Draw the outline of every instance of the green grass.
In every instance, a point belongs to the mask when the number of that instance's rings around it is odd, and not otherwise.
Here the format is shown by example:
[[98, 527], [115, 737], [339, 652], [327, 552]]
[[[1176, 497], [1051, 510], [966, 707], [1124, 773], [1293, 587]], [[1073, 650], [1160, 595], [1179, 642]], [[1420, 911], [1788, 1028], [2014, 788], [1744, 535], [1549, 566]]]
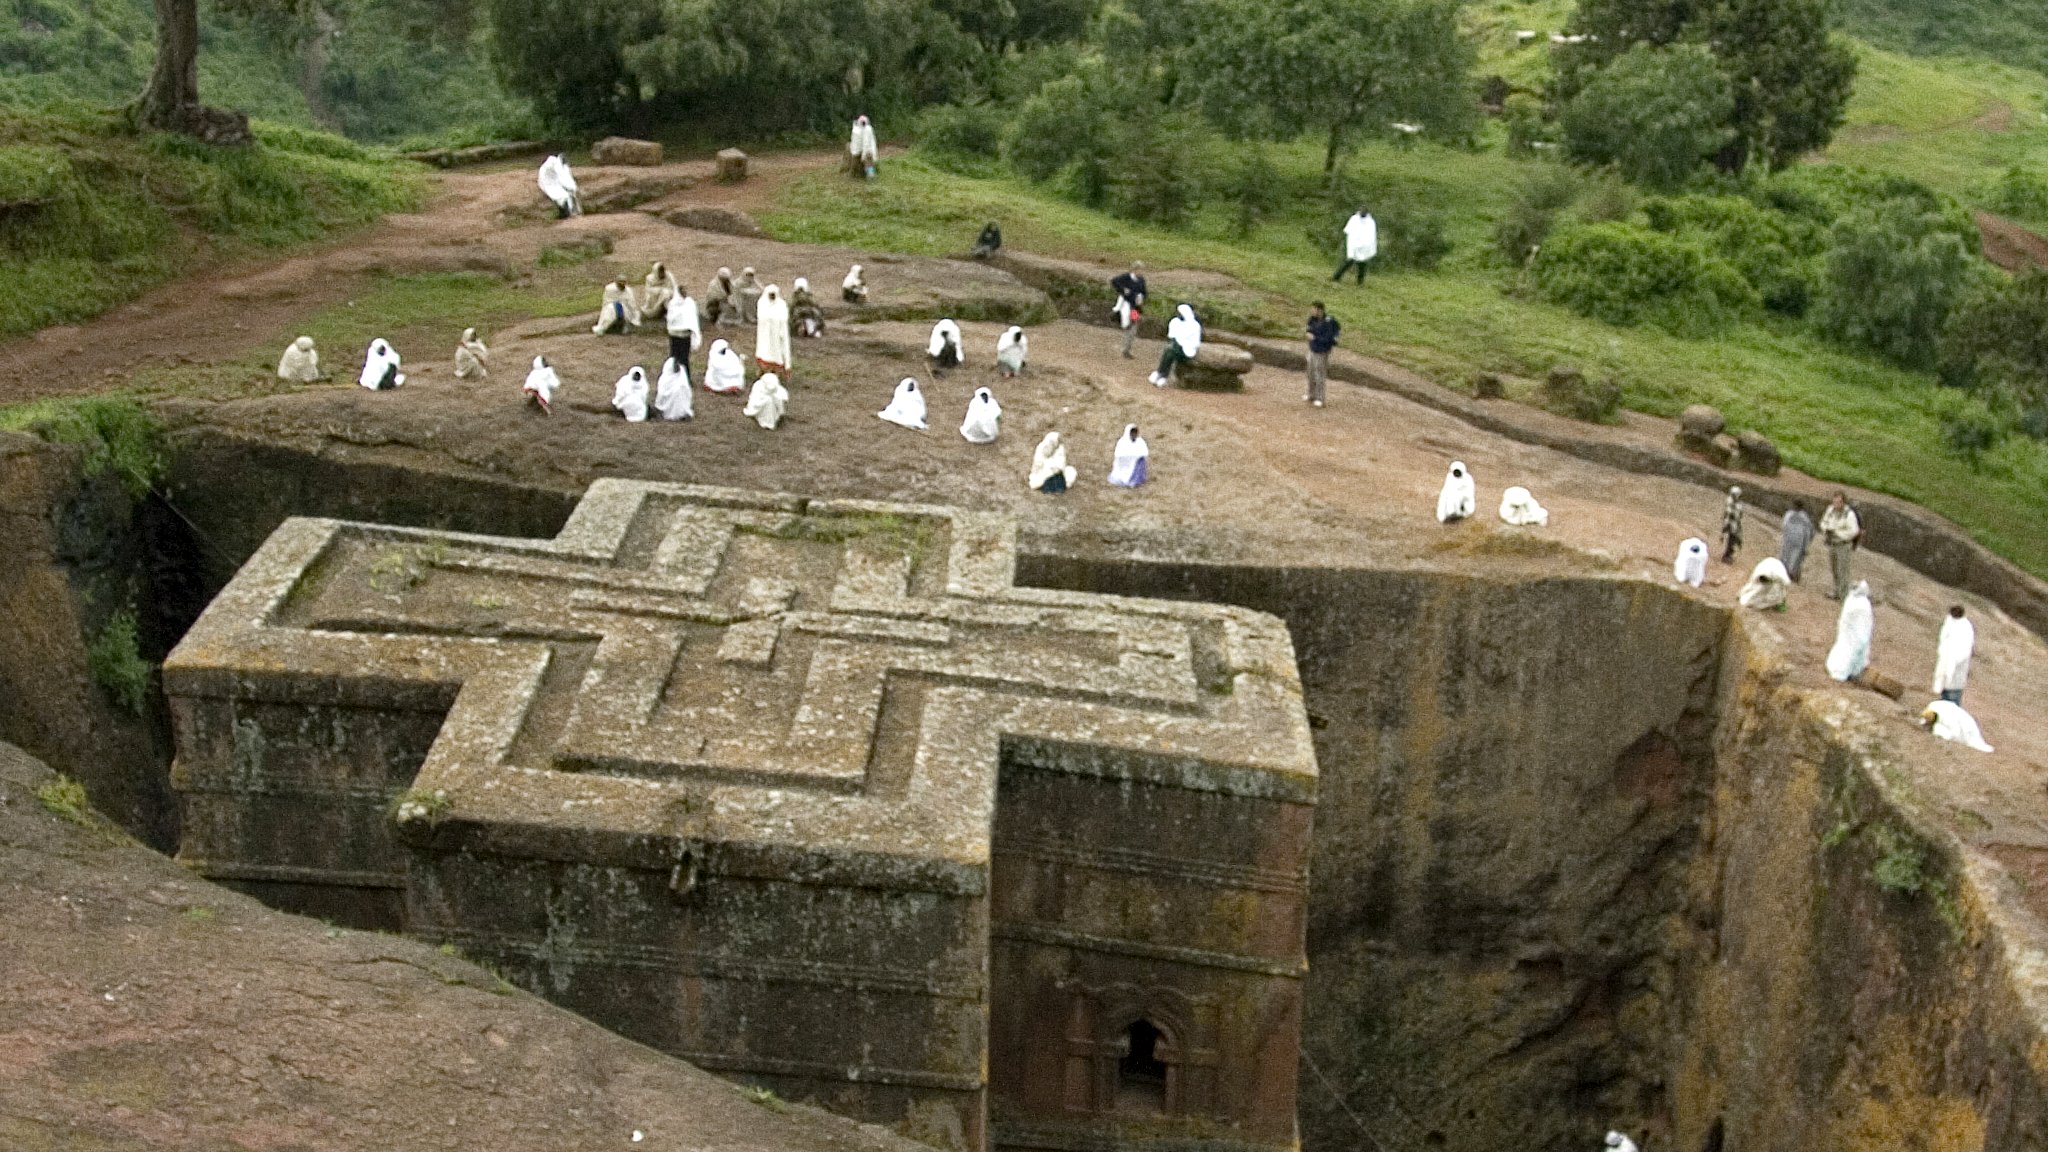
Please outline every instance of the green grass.
[[69, 776], [60, 774], [44, 782], [36, 791], [38, 802], [49, 812], [75, 824], [90, 826], [94, 823], [87, 794], [83, 786]]
[[1843, 126], [1826, 158], [1889, 171], [1913, 178], [1974, 206], [1983, 206], [1990, 181], [2003, 170], [2014, 165], [2048, 170], [2048, 117], [2043, 101], [2048, 82], [2041, 74], [1973, 57], [1915, 58], [1866, 46], [1858, 46], [1860, 77]]
[[0, 409], [0, 430], [26, 432], [52, 443], [76, 445], [84, 451], [83, 470], [88, 477], [111, 471], [118, 475], [132, 494], [139, 496], [151, 488], [163, 471], [162, 430], [155, 418], [133, 399], [122, 396], [90, 396], [36, 401]]

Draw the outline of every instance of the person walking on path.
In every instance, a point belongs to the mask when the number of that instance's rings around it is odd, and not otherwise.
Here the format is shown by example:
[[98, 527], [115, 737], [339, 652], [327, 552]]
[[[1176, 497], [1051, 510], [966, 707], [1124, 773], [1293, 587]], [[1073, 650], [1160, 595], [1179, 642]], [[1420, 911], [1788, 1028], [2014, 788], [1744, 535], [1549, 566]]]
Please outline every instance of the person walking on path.
[[1378, 249], [1377, 222], [1362, 205], [1344, 226], [1345, 246], [1345, 259], [1332, 277], [1333, 282], [1340, 281], [1345, 273], [1355, 267], [1357, 272], [1356, 283], [1362, 286], [1367, 264], [1376, 257]]
[[1143, 271], [1143, 262], [1134, 262], [1128, 271], [1115, 277], [1110, 283], [1117, 296], [1114, 311], [1123, 333], [1121, 352], [1124, 359], [1133, 359], [1133, 348], [1147, 291], [1147, 284]]
[[1815, 533], [1815, 526], [1803, 500], [1787, 511], [1782, 521], [1780, 559], [1793, 582], [1799, 581], [1804, 560]]
[[1829, 597], [1840, 602], [1848, 596], [1852, 584], [1852, 558], [1863, 534], [1858, 514], [1847, 502], [1846, 493], [1837, 490], [1818, 527], [1829, 553], [1833, 586]]
[[1337, 343], [1341, 329], [1339, 321], [1327, 314], [1323, 301], [1315, 301], [1306, 323], [1307, 347], [1306, 368], [1308, 389], [1305, 400], [1318, 409], [1324, 407], [1330, 355]]
[[1725, 505], [1721, 536], [1723, 547], [1722, 562], [1732, 564], [1741, 547], [1744, 511], [1741, 501], [1742, 491], [1739, 486], [1732, 486], [1728, 491]]

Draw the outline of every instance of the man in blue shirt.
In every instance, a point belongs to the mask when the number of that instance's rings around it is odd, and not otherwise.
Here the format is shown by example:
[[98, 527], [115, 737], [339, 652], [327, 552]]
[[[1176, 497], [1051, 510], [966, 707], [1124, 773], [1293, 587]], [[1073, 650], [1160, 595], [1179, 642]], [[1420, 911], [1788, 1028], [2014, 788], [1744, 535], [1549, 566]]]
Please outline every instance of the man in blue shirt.
[[1133, 359], [1133, 348], [1147, 291], [1147, 283], [1143, 273], [1143, 262], [1134, 262], [1129, 271], [1113, 278], [1110, 284], [1117, 297], [1114, 312], [1122, 330], [1122, 356], [1126, 359]]
[[1308, 392], [1304, 399], [1319, 409], [1324, 406], [1330, 353], [1337, 344], [1341, 328], [1340, 324], [1335, 318], [1328, 315], [1323, 301], [1315, 301], [1306, 324], [1308, 342], [1307, 365]]

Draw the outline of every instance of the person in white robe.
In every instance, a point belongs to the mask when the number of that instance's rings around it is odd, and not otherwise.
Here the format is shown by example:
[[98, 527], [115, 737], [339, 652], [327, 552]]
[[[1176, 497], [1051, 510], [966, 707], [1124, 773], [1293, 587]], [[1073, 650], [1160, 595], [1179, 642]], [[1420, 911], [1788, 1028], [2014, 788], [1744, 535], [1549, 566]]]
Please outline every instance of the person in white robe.
[[488, 346], [477, 336], [475, 327], [465, 328], [455, 353], [455, 374], [458, 379], [484, 379], [488, 377]]
[[842, 282], [842, 298], [846, 303], [863, 304], [868, 300], [868, 288], [864, 277], [862, 264], [854, 264]]
[[1995, 751], [1985, 739], [1976, 719], [1958, 703], [1945, 700], [1935, 700], [1926, 707], [1920, 717], [1920, 723], [1928, 727], [1933, 734], [1942, 739], [1963, 744], [1972, 749], [1986, 753]]
[[1759, 611], [1774, 610], [1784, 611], [1791, 582], [1788, 570], [1779, 557], [1768, 557], [1758, 562], [1739, 594], [1739, 604]]
[[824, 315], [809, 287], [808, 280], [802, 276], [794, 280], [789, 302], [791, 318], [795, 334], [808, 338], [818, 338], [823, 336], [825, 331]]
[[1366, 208], [1361, 207], [1344, 224], [1345, 259], [1332, 277], [1332, 282], [1339, 281], [1348, 270], [1356, 269], [1356, 283], [1362, 284], [1367, 264], [1376, 257], [1378, 249], [1378, 234], [1376, 220]]
[[1114, 446], [1112, 467], [1108, 479], [1109, 485], [1134, 489], [1144, 484], [1149, 477], [1149, 447], [1134, 423], [1126, 427]]
[[1851, 681], [1862, 675], [1869, 663], [1874, 632], [1874, 615], [1868, 582], [1858, 581], [1844, 601], [1838, 620], [1836, 639], [1826, 658], [1826, 668], [1832, 679], [1843, 682]]
[[647, 418], [648, 410], [649, 382], [643, 369], [636, 365], [631, 368], [616, 381], [611, 405], [630, 422], [644, 422]]
[[1059, 494], [1069, 490], [1077, 476], [1077, 469], [1067, 463], [1065, 450], [1058, 432], [1048, 432], [1035, 449], [1028, 481], [1030, 489], [1045, 494]]
[[1021, 327], [1012, 326], [999, 337], [996, 350], [996, 359], [1000, 375], [1006, 378], [1016, 377], [1023, 371], [1028, 355], [1028, 338]]
[[927, 429], [927, 406], [925, 398], [914, 379], [906, 377], [899, 382], [889, 404], [877, 415], [880, 419], [907, 428], [922, 431]]
[[782, 296], [778, 285], [768, 285], [757, 304], [757, 340], [756, 355], [757, 363], [766, 371], [787, 374], [791, 365], [789, 304]]
[[676, 278], [661, 261], [655, 261], [644, 280], [639, 305], [642, 315], [649, 317], [664, 316], [668, 301], [680, 292], [680, 286]]
[[656, 386], [653, 404], [654, 411], [664, 420], [690, 420], [693, 416], [693, 396], [687, 366], [672, 357], [664, 361]]
[[734, 283], [731, 301], [738, 307], [737, 319], [743, 323], [751, 323], [756, 321], [758, 307], [763, 291], [755, 269], [750, 266], [743, 268], [739, 277]]
[[1525, 487], [1513, 486], [1504, 491], [1499, 511], [1500, 519], [1509, 524], [1519, 526], [1547, 526], [1548, 513]]
[[976, 391], [968, 406], [966, 415], [959, 432], [969, 443], [980, 444], [993, 443], [998, 437], [1002, 410], [989, 389], [984, 387]]
[[1604, 1146], [1614, 1152], [1639, 1152], [1638, 1146], [1626, 1135], [1618, 1131], [1609, 1131], [1605, 1137]]
[[760, 427], [771, 430], [777, 427], [786, 410], [790, 394], [773, 372], [760, 376], [754, 385], [742, 414], [754, 419]]
[[1473, 516], [1476, 510], [1476, 486], [1472, 475], [1461, 461], [1454, 461], [1450, 467], [1440, 493], [1436, 511], [1438, 522], [1446, 524]]
[[703, 305], [704, 315], [715, 327], [725, 327], [740, 320], [739, 306], [734, 297], [736, 290], [730, 269], [721, 266], [707, 286]]
[[572, 217], [581, 214], [579, 191], [574, 176], [563, 156], [556, 154], [546, 158], [538, 169], [537, 180], [540, 190], [558, 209], [558, 218]]
[[555, 370], [543, 356], [535, 356], [530, 370], [522, 386], [522, 393], [530, 403], [537, 407], [545, 414], [550, 414], [553, 397], [562, 384]]
[[849, 169], [855, 175], [870, 179], [875, 176], [878, 160], [878, 146], [873, 126], [866, 115], [859, 115], [853, 123], [848, 146]]
[[377, 337], [370, 345], [366, 353], [363, 367], [359, 375], [359, 384], [367, 390], [387, 390], [399, 387], [405, 383], [406, 377], [401, 371], [401, 358], [386, 340]]
[[1687, 539], [1680, 544], [1674, 564], [1674, 578], [1678, 583], [1695, 588], [1702, 587], [1706, 576], [1709, 551], [1706, 542], [1696, 537]]
[[722, 339], [713, 342], [708, 352], [703, 384], [707, 391], [718, 393], [738, 393], [746, 389], [745, 370], [742, 360], [726, 340]]
[[633, 294], [622, 276], [608, 283], [603, 290], [600, 312], [592, 329], [593, 335], [603, 335], [609, 332], [628, 334], [640, 325], [642, 318]]
[[963, 338], [959, 326], [951, 318], [943, 318], [934, 324], [928, 341], [927, 352], [933, 372], [939, 374], [962, 363]]
[[699, 314], [696, 303], [687, 292], [679, 287], [667, 302], [663, 316], [668, 339], [670, 357], [687, 368], [693, 350], [702, 338]]
[[318, 356], [313, 339], [309, 336], [300, 336], [289, 345], [281, 357], [276, 372], [278, 378], [293, 382], [310, 383], [320, 379]]
[[1974, 625], [1967, 617], [1961, 604], [1950, 608], [1939, 632], [1936, 665], [1931, 690], [1943, 701], [1959, 705], [1965, 689], [1974, 648]]
[[1174, 317], [1169, 323], [1166, 344], [1158, 365], [1149, 380], [1156, 386], [1163, 388], [1171, 381], [1180, 363], [1195, 359], [1199, 352], [1203, 337], [1203, 329], [1190, 305], [1180, 304]]

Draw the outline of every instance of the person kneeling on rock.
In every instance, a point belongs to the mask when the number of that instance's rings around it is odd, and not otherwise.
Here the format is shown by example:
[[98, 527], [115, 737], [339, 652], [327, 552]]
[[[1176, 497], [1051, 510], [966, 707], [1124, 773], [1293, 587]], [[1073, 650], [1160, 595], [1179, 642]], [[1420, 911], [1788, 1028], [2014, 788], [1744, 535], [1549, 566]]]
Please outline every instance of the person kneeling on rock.
[[1156, 369], [1149, 379], [1157, 387], [1166, 387], [1173, 379], [1180, 364], [1195, 359], [1199, 352], [1203, 336], [1203, 330], [1190, 305], [1180, 304], [1174, 319], [1169, 323], [1167, 343]]

